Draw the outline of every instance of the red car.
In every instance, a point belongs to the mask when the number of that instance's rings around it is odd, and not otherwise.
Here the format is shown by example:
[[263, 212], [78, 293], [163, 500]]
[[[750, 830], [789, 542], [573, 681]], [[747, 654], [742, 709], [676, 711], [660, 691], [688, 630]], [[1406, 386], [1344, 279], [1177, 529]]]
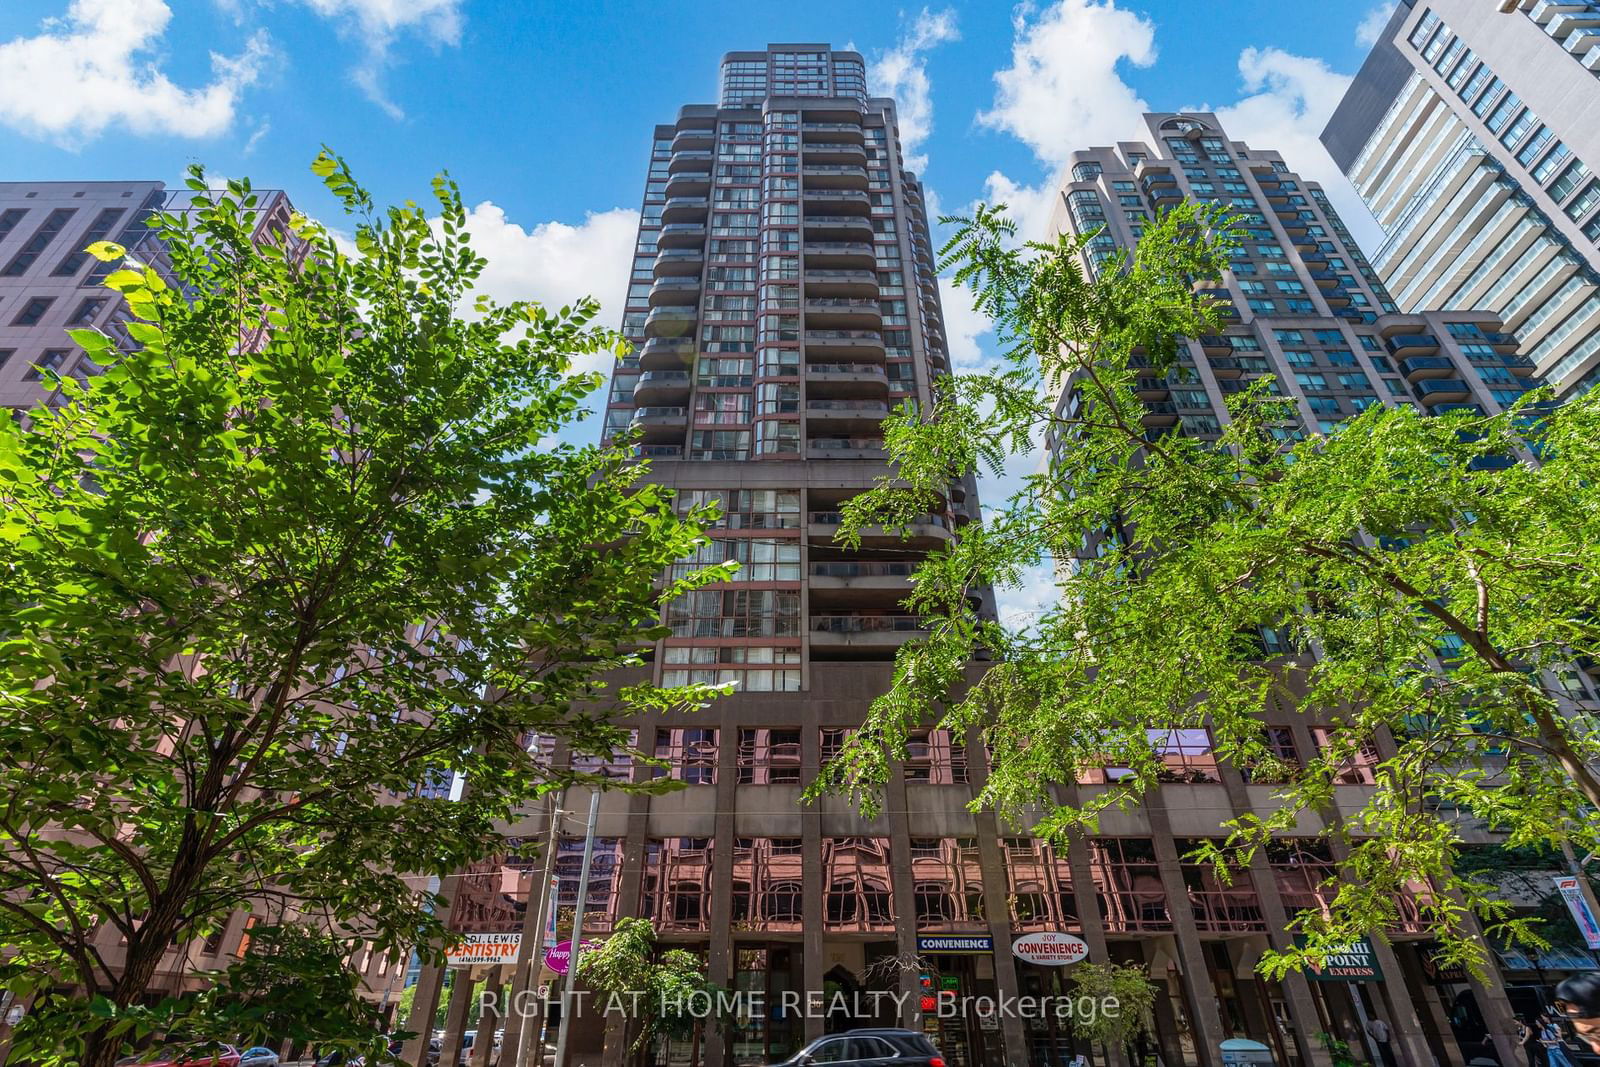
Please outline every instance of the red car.
[[213, 1052], [189, 1056], [182, 1055], [183, 1049], [163, 1048], [149, 1059], [138, 1056], [127, 1057], [118, 1061], [118, 1067], [238, 1067], [241, 1055], [236, 1047], [224, 1044], [217, 1047]]

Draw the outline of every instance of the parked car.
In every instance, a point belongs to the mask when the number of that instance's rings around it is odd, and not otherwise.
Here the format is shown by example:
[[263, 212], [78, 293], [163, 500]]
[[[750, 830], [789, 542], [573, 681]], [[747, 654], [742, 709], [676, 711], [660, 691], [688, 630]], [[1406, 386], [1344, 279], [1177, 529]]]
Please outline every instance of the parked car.
[[782, 1067], [800, 1067], [815, 1064], [861, 1065], [870, 1067], [945, 1067], [945, 1062], [929, 1038], [919, 1032], [906, 1029], [876, 1028], [857, 1030], [825, 1036], [811, 1043], [788, 1060], [782, 1061]]
[[280, 1060], [278, 1054], [272, 1049], [262, 1046], [256, 1046], [243, 1050], [240, 1054], [239, 1067], [279, 1067]]
[[[436, 1067], [440, 1060], [442, 1053], [442, 1039], [436, 1036], [430, 1038], [425, 1056], [426, 1067]], [[404, 1049], [405, 1041], [391, 1040], [389, 1044], [389, 1051], [392, 1056], [399, 1057]]]
[[[476, 1031], [469, 1030], [463, 1033], [461, 1048], [458, 1059], [458, 1067], [469, 1067], [472, 1062], [472, 1055], [477, 1035]], [[497, 1030], [493, 1036], [494, 1043], [488, 1062], [491, 1067], [497, 1067], [501, 1053], [501, 1041], [502, 1033]]]
[[362, 1067], [365, 1063], [365, 1057], [358, 1055], [351, 1057], [342, 1051], [336, 1050], [323, 1055], [315, 1061], [317, 1067]]
[[153, 1057], [131, 1056], [118, 1061], [119, 1066], [136, 1064], [140, 1067], [239, 1067], [241, 1057], [237, 1048], [231, 1045], [219, 1045], [212, 1052], [189, 1054], [181, 1047], [166, 1047], [155, 1053]]

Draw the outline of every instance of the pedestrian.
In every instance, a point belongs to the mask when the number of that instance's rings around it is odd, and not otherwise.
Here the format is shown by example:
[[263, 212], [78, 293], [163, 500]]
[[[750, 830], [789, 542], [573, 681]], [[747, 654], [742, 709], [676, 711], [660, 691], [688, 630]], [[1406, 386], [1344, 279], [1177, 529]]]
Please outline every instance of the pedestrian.
[[1391, 1029], [1388, 1023], [1378, 1016], [1373, 1016], [1367, 1021], [1365, 1030], [1377, 1045], [1383, 1067], [1398, 1067], [1390, 1044], [1392, 1035]]
[[1532, 1024], [1532, 1019], [1519, 1016], [1516, 1020], [1516, 1035], [1518, 1042], [1523, 1048], [1530, 1067], [1546, 1067], [1546, 1057], [1536, 1029]]
[[1568, 977], [1556, 987], [1554, 994], [1556, 1012], [1572, 1026], [1576, 1036], [1587, 1044], [1595, 1053], [1600, 1053], [1600, 972], [1589, 972]]
[[1549, 1067], [1574, 1067], [1566, 1051], [1562, 1032], [1559, 1023], [1549, 1016], [1543, 1014], [1540, 1018], [1540, 1041], [1544, 1048]]

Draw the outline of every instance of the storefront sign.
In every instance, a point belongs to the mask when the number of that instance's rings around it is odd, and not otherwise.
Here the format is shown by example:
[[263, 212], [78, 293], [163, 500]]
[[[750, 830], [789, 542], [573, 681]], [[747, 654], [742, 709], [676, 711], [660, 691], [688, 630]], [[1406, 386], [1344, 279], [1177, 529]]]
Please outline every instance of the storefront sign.
[[928, 953], [980, 953], [993, 951], [993, 938], [987, 935], [930, 935], [917, 937], [918, 951]]
[[463, 935], [463, 940], [449, 951], [447, 958], [448, 965], [455, 966], [514, 964], [517, 958], [521, 941], [521, 933], [469, 933]]
[[1591, 950], [1600, 949], [1600, 922], [1593, 913], [1584, 895], [1577, 876], [1555, 876], [1555, 883], [1570, 912], [1575, 923], [1582, 935], [1586, 946]]
[[1435, 943], [1429, 942], [1418, 946], [1418, 958], [1424, 974], [1430, 981], [1437, 984], [1468, 982], [1469, 976], [1464, 966], [1460, 964], [1441, 964], [1437, 957], [1439, 949]]
[[[1320, 965], [1312, 963], [1307, 966], [1307, 977], [1315, 981], [1336, 982], [1383, 981], [1382, 974], [1373, 946], [1366, 937], [1335, 947]], [[1296, 944], [1304, 948], [1306, 941], [1303, 936], [1296, 935]]]
[[1047, 966], [1063, 966], [1079, 962], [1087, 958], [1088, 946], [1082, 939], [1068, 933], [1051, 931], [1024, 935], [1014, 941], [1012, 948], [1013, 954], [1026, 962]]
[[[555, 944], [545, 951], [544, 966], [557, 975], [566, 975], [571, 962], [572, 948], [572, 941], [568, 939]], [[592, 951], [600, 946], [600, 941], [585, 939], [582, 944], [583, 952]]]

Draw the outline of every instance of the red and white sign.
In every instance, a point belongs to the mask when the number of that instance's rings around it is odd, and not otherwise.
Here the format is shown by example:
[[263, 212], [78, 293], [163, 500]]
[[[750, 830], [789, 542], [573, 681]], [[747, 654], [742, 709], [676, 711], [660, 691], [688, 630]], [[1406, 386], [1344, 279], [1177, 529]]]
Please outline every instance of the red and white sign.
[[450, 950], [447, 957], [448, 966], [457, 966], [515, 964], [521, 944], [521, 933], [469, 933], [464, 935], [462, 941]]
[[1082, 939], [1068, 933], [1051, 931], [1028, 934], [1016, 939], [1012, 947], [1013, 954], [1023, 961], [1045, 966], [1062, 966], [1080, 962], [1087, 958], [1088, 946]]

